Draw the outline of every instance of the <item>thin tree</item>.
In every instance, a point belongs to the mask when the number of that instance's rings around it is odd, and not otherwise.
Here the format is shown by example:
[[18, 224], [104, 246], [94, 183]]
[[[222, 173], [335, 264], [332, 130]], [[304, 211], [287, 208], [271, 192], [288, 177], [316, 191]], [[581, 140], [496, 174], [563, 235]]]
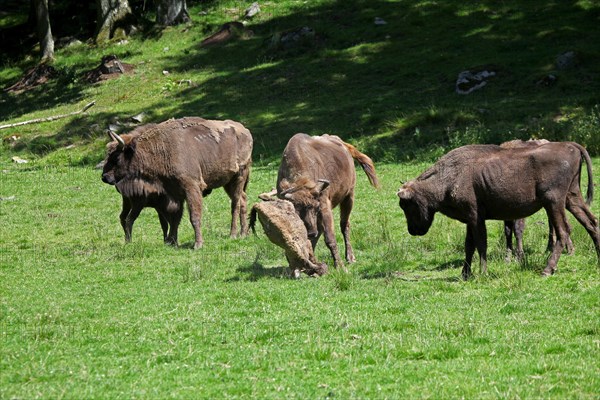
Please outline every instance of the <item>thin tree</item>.
[[132, 12], [128, 0], [96, 0], [97, 10], [97, 18], [96, 43], [103, 43], [114, 37], [126, 36], [129, 29], [129, 21], [132, 17]]
[[190, 17], [187, 9], [186, 0], [157, 0], [157, 24], [167, 26], [183, 23], [190, 21]]
[[54, 59], [54, 42], [51, 29], [48, 6], [48, 0], [33, 0], [33, 4], [35, 12], [36, 24], [40, 47], [41, 63], [51, 63]]

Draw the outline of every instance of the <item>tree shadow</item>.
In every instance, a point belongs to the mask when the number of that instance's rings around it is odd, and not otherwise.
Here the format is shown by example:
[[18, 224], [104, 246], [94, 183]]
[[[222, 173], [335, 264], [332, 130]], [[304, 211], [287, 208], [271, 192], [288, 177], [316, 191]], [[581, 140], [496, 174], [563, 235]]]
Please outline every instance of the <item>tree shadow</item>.
[[[600, 72], [590, 67], [598, 57], [599, 45], [590, 43], [587, 32], [593, 31], [598, 9], [585, 9], [576, 1], [529, 3], [516, 6], [514, 2], [480, 1], [476, 3], [387, 1], [377, 0], [339, 0], [315, 5], [310, 2], [299, 2], [294, 12], [275, 18], [268, 17], [270, 4], [261, 5], [263, 15], [247, 26], [254, 33], [250, 38], [233, 40], [215, 47], [199, 47], [202, 36], [183, 51], [166, 57], [161, 68], [180, 74], [203, 71], [212, 73], [211, 78], [168, 97], [148, 102], [143, 109], [160, 109], [150, 120], [197, 115], [206, 118], [239, 120], [250, 129], [255, 139], [253, 158], [260, 164], [278, 160], [289, 138], [297, 132], [316, 134], [330, 133], [360, 144], [360, 149], [376, 160], [398, 161], [457, 145], [451, 134], [468, 126], [506, 119], [507, 131], [490, 131], [484, 128], [460, 139], [469, 142], [501, 142], [509, 136], [529, 137], [528, 129], [515, 130], [515, 126], [527, 124], [532, 115], [549, 115], [574, 101], [581, 107], [597, 103], [597, 99], [576, 97], [579, 86], [600, 80]], [[574, 72], [585, 75], [585, 79], [561, 88], [561, 95], [548, 95], [553, 89], [542, 90], [533, 83], [532, 73], [545, 75], [554, 71], [551, 66], [557, 54], [579, 46], [586, 49], [587, 60]], [[480, 92], [462, 97], [454, 92], [457, 73], [475, 66], [496, 63], [503, 70], [503, 76]], [[68, 85], [30, 94], [18, 101], [10, 118], [47, 105], [81, 100], [82, 85]], [[314, 40], [296, 47], [273, 46], [273, 35], [306, 25], [315, 31]], [[56, 133], [58, 142], [84, 123], [96, 123], [115, 114], [106, 113], [93, 117], [79, 118]], [[536, 99], [526, 112], [507, 104], [507, 98], [521, 93]], [[195, 16], [190, 32], [194, 35], [205, 35], [209, 22], [216, 19]], [[158, 35], [150, 31], [144, 34], [147, 40], [156, 39]], [[382, 18], [387, 24], [376, 25], [374, 18]]]

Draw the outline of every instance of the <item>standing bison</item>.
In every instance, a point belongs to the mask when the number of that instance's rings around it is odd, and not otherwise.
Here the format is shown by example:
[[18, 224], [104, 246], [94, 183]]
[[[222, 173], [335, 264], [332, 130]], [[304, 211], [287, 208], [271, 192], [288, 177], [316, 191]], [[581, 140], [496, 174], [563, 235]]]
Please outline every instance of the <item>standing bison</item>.
[[[523, 247], [523, 236], [525, 228], [525, 218], [512, 221], [504, 221], [504, 232], [506, 240], [507, 250], [507, 259], [509, 259], [511, 254], [515, 254], [518, 260], [522, 260], [524, 254]], [[510, 148], [535, 147], [549, 143], [549, 141], [544, 139], [531, 139], [526, 141], [522, 140], [513, 140], [502, 143], [499, 147], [510, 149]], [[549, 229], [547, 251], [551, 251], [553, 245], [556, 240], [556, 235], [553, 226], [549, 222]], [[568, 253], [572, 253], [573, 249], [573, 245], [569, 235], [566, 245]], [[513, 235], [516, 241], [516, 251], [513, 247]], [[571, 230], [569, 225], [569, 234]]]
[[242, 234], [247, 234], [248, 227], [246, 220], [247, 196], [245, 191], [249, 180], [253, 142], [250, 132], [238, 122], [208, 120], [195, 117], [173, 119], [157, 124], [144, 125], [127, 134], [121, 136], [111, 133], [113, 141], [107, 145], [108, 149], [102, 176], [104, 182], [116, 186], [123, 196], [123, 209], [121, 217], [127, 240], [131, 239], [131, 227], [141, 208], [148, 206], [157, 208], [164, 232], [164, 222], [171, 222], [171, 230], [164, 240], [177, 243], [177, 227], [181, 216], [183, 201], [187, 202], [190, 220], [195, 232], [194, 249], [202, 247], [201, 218], [203, 197], [215, 188], [223, 187], [231, 199], [232, 218], [230, 236], [237, 235], [237, 222], [239, 218]]
[[486, 272], [487, 235], [485, 221], [489, 219], [504, 220], [515, 220], [526, 217], [544, 208], [557, 236], [543, 274], [550, 275], [554, 273], [561, 253], [569, 237], [569, 229], [565, 212], [565, 206], [586, 229], [593, 241], [600, 262], [600, 231], [597, 219], [583, 200], [579, 184], [582, 162], [587, 163], [588, 181], [588, 201], [592, 199], [593, 189], [590, 157], [582, 146], [571, 142], [559, 143], [555, 142], [532, 148], [505, 149], [494, 145], [471, 145], [458, 148], [446, 154], [417, 178], [404, 184], [398, 191], [400, 206], [406, 215], [409, 233], [413, 235], [423, 235], [427, 233], [438, 211], [451, 218], [459, 220], [467, 225], [465, 248], [466, 257], [462, 272], [463, 278], [468, 279], [471, 273], [471, 263], [475, 249], [479, 252], [481, 271]]
[[357, 160], [367, 175], [370, 182], [374, 187], [378, 187], [378, 181], [373, 163], [370, 158], [351, 145], [342, 141], [339, 137], [330, 135], [314, 136], [298, 133], [291, 138], [284, 150], [277, 180], [277, 193], [278, 197], [291, 201], [304, 223], [314, 250], [320, 236], [324, 233], [326, 246], [330, 249], [336, 268], [343, 266], [338, 251], [335, 235], [332, 209], [340, 204], [340, 227], [344, 238], [346, 262], [354, 262], [355, 258], [349, 239], [350, 228], [349, 217], [353, 207], [356, 176], [353, 160]]

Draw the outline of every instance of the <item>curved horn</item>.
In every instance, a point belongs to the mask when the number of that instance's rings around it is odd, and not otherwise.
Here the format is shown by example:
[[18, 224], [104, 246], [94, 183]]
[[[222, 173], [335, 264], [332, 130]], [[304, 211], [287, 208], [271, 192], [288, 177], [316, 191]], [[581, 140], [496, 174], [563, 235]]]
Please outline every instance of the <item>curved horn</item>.
[[322, 191], [326, 189], [330, 185], [330, 181], [325, 179], [319, 179], [318, 181], [321, 185], [320, 191]]
[[119, 135], [109, 130], [108, 132], [110, 137], [115, 141], [117, 141], [121, 147], [123, 147], [125, 146], [125, 142], [124, 141]]

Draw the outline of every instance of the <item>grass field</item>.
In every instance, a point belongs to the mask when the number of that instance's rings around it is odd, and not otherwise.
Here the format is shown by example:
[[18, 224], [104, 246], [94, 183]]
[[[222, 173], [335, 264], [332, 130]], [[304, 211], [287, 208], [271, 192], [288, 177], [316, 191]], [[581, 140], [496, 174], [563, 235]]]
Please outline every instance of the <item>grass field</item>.
[[[414, 177], [425, 165], [378, 165], [382, 188], [375, 191], [360, 170], [352, 238], [358, 260], [347, 274], [334, 272], [321, 278], [288, 279], [283, 251], [269, 243], [262, 232], [243, 239], [228, 239], [228, 201], [222, 189], [213, 193], [205, 201], [204, 227], [205, 247], [193, 252], [193, 232], [187, 219], [182, 224], [179, 249], [163, 246], [156, 212], [146, 209], [135, 224], [132, 244], [125, 244], [118, 220], [120, 197], [112, 187], [101, 183], [99, 171], [88, 168], [2, 165], [1, 181], [0, 292], [0, 398], [408, 398], [597, 398], [600, 377], [600, 272], [590, 238], [573, 219], [575, 254], [561, 258], [556, 276], [545, 279], [538, 276], [545, 263], [546, 223], [541, 213], [529, 219], [525, 238], [527, 261], [506, 263], [501, 222], [489, 221], [489, 274], [481, 277], [475, 264], [475, 278], [467, 283], [459, 279], [463, 254], [464, 226], [439, 215], [428, 235], [418, 238], [409, 236], [395, 193], [400, 181]], [[250, 188], [252, 202], [275, 182], [275, 167], [255, 168]], [[317, 248], [317, 257], [333, 264], [322, 242]], [[599, 202], [594, 201], [594, 212], [599, 213]]]
[[[488, 221], [488, 274], [482, 277], [475, 263], [473, 280], [460, 280], [465, 226], [439, 215], [426, 237], [410, 237], [395, 193], [401, 182], [415, 177], [446, 151], [464, 144], [535, 138], [579, 141], [593, 154], [596, 189], [593, 212], [600, 216], [600, 68], [600, 41], [593, 39], [600, 19], [599, 2], [529, 1], [288, 0], [260, 2], [262, 12], [246, 26], [253, 32], [217, 47], [203, 48], [198, 44], [227, 21], [239, 20], [250, 1], [189, 1], [192, 24], [157, 30], [143, 28], [127, 42], [96, 46], [82, 36], [83, 45], [56, 49], [57, 80], [19, 95], [0, 91], [0, 125], [73, 112], [93, 100], [97, 104], [83, 115], [1, 130], [0, 163], [0, 399], [118, 398], [338, 398], [557, 398], [598, 399], [600, 384], [600, 270], [590, 237], [572, 217], [575, 254], [561, 256], [556, 276], [540, 278], [545, 262], [547, 224], [542, 212], [528, 219], [525, 237], [525, 262], [506, 262], [501, 222]], [[156, 212], [146, 209], [133, 227], [133, 242], [126, 245], [118, 219], [121, 202], [117, 191], [100, 181], [100, 171], [92, 169], [104, 156], [108, 124], [125, 123], [143, 111], [148, 123], [189, 115], [240, 121], [251, 130], [255, 141], [249, 199], [274, 186], [282, 149], [294, 132], [337, 134], [375, 159], [382, 189], [372, 189], [360, 170], [351, 236], [357, 261], [346, 274], [335, 271], [321, 278], [289, 279], [283, 251], [270, 243], [262, 233], [242, 239], [229, 239], [229, 206], [222, 190], [215, 191], [204, 201], [204, 248], [193, 252], [193, 232], [185, 214], [180, 231], [180, 248], [164, 246]], [[109, 53], [135, 66], [135, 74], [91, 86], [82, 77]], [[0, 88], [11, 85], [38, 60], [33, 47], [13, 56], [0, 47]], [[455, 93], [455, 80], [461, 71], [486, 67], [498, 73], [484, 88], [464, 97]], [[314, 29], [315, 37], [292, 49], [273, 46], [276, 36], [303, 25]], [[19, 13], [0, 13], [0, 37], [27, 18], [27, 6]], [[571, 50], [577, 55], [571, 68], [557, 68], [556, 57]], [[320, 242], [316, 258], [333, 265], [327, 248]], [[552, 85], [537, 84], [552, 75], [557, 79]], [[29, 160], [27, 164], [12, 163], [12, 156]], [[70, 19], [52, 31], [75, 24]]]

